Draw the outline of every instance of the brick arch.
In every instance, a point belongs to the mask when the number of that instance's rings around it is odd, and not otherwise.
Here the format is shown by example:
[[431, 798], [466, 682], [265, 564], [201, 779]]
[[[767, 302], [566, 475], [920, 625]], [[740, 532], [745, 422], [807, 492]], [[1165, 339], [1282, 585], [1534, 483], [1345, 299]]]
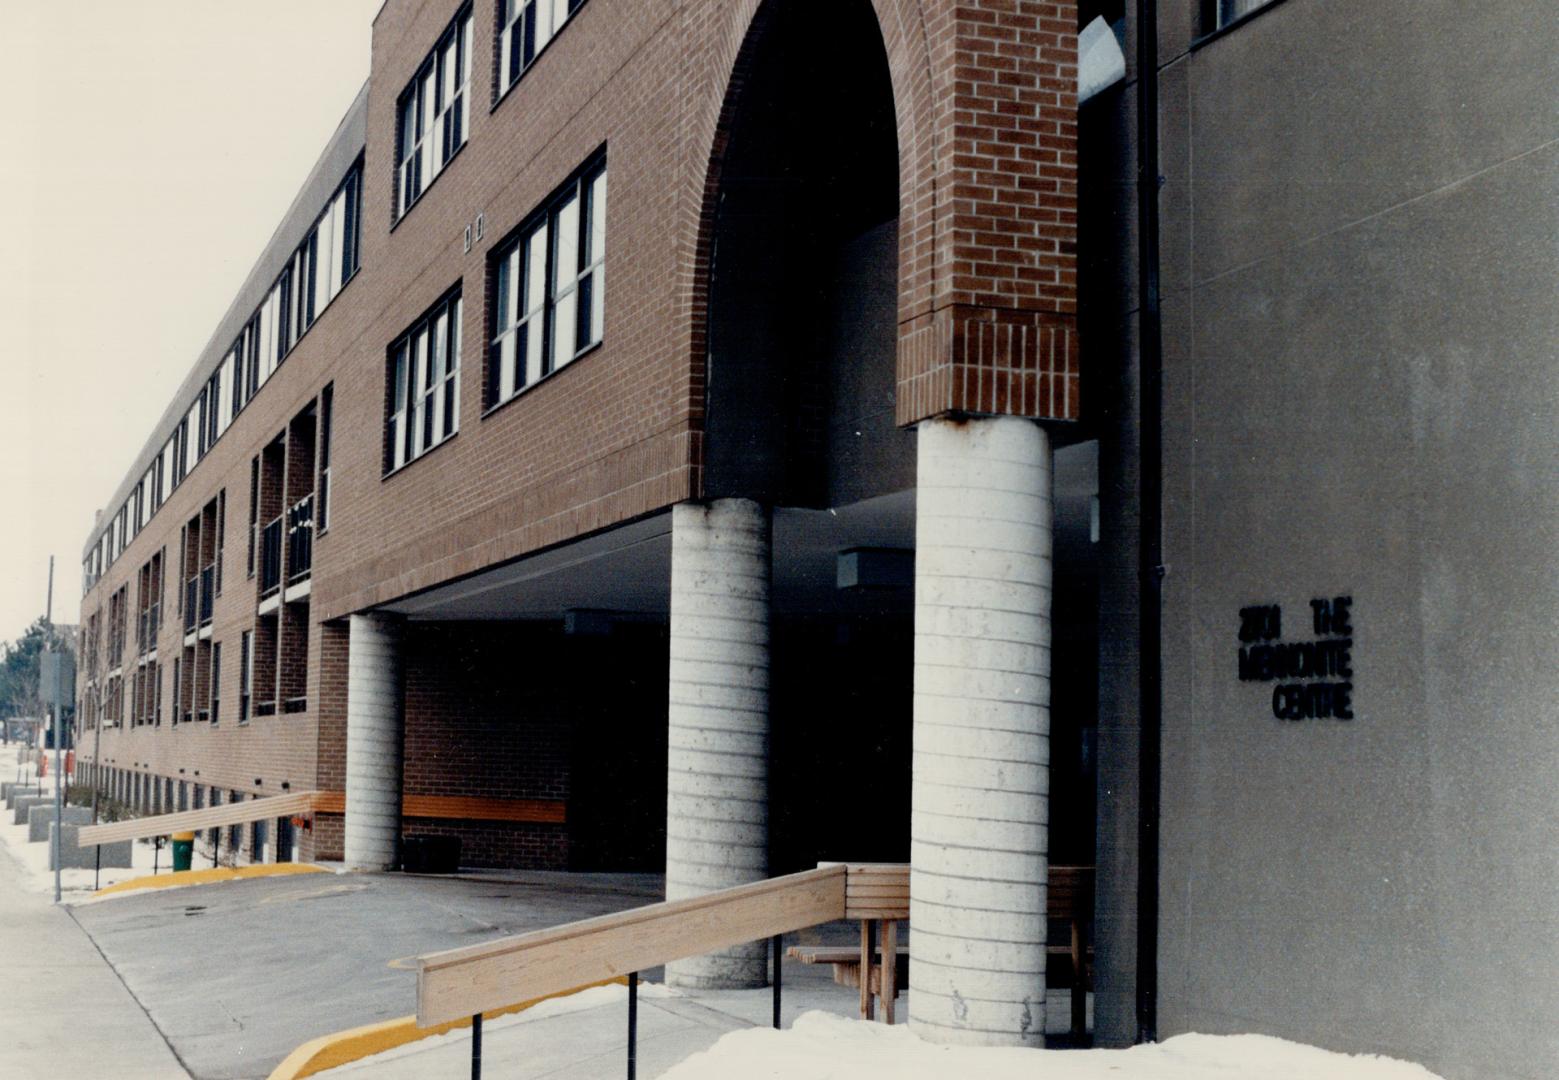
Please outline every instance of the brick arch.
[[[955, 4], [947, 0], [872, 0], [888, 60], [899, 139], [900, 179], [897, 421], [906, 425], [939, 414], [1005, 414], [1051, 421], [1079, 419], [1081, 377], [1076, 319], [1076, 0], [1009, 0]], [[787, 0], [736, 0], [684, 8], [686, 40], [698, 43], [686, 58], [685, 87], [691, 98], [684, 164], [687, 250], [682, 251], [689, 351], [688, 420], [695, 474], [701, 473], [710, 254], [715, 200], [735, 109], [766, 13]]]
[[[701, 474], [708, 337], [709, 274], [717, 203], [724, 160], [742, 93], [767, 21], [783, 0], [737, 0], [733, 3], [706, 6], [702, 12], [687, 17], [705, 24], [685, 26], [689, 40], [703, 43], [702, 71], [689, 70], [697, 97], [692, 109], [686, 174], [693, 179], [686, 203], [691, 217], [691, 249], [680, 265], [690, 268], [686, 287], [691, 377], [688, 406], [694, 441], [693, 461]], [[932, 76], [926, 24], [920, 0], [871, 0], [881, 30], [892, 86], [899, 155], [899, 255], [898, 322], [901, 327], [931, 311], [936, 253], [935, 132], [932, 110]]]

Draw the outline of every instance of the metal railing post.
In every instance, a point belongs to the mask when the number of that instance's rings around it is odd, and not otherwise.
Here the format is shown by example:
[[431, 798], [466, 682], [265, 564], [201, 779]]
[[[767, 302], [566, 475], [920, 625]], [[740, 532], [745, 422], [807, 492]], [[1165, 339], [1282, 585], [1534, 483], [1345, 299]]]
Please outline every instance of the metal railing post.
[[781, 1030], [782, 978], [782, 965], [783, 961], [782, 940], [782, 935], [776, 935], [771, 939], [773, 956], [772, 964], [773, 968], [772, 987], [773, 996], [772, 1011], [772, 1025], [775, 1030]]
[[627, 1080], [636, 1080], [637, 1001], [638, 973], [633, 971], [629, 976], [628, 989], [628, 1032], [627, 1055]]
[[476, 1013], [472, 1019], [472, 1043], [471, 1076], [472, 1080], [480, 1080], [482, 1068], [482, 1026], [483, 1018], [481, 1013]]

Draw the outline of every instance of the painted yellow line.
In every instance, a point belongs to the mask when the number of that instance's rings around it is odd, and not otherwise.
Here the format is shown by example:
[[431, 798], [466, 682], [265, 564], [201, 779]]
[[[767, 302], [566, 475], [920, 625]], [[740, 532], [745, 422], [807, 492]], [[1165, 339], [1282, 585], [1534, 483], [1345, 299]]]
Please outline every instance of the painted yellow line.
[[[300, 1045], [269, 1074], [268, 1080], [297, 1080], [420, 1040], [471, 1026], [470, 1017], [425, 1028], [417, 1028], [414, 1015], [320, 1036]], [[526, 1010], [547, 1000], [606, 985], [626, 985], [626, 978], [620, 976], [482, 1013], [484, 1021]]]
[[92, 894], [94, 898], [135, 891], [201, 885], [240, 879], [329, 872], [326, 868], [306, 863], [275, 863], [232, 867], [222, 867], [158, 874], [131, 879], [102, 888]]

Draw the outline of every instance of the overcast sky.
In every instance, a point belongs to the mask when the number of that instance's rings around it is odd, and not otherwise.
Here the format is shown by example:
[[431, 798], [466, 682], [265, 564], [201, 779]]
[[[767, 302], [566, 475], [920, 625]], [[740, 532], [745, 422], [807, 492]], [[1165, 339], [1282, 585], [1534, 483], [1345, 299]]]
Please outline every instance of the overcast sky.
[[79, 621], [81, 556], [96, 510], [104, 507], [194, 362], [368, 74], [372, 20], [383, 0], [73, 0], [0, 0], [0, 39], [7, 47], [0, 82], [7, 120], [0, 144], [0, 424], [9, 452], [0, 456], [0, 640], [14, 639], [44, 611], [48, 558], [55, 555], [54, 622]]

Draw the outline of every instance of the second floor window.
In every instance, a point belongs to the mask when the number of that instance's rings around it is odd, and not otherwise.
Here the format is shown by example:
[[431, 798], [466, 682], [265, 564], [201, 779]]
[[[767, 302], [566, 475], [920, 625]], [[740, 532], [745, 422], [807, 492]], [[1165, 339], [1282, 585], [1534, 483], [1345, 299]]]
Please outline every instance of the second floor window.
[[395, 470], [458, 432], [462, 301], [458, 288], [439, 302], [390, 348], [389, 369], [386, 472]]
[[467, 128], [471, 58], [472, 14], [467, 8], [455, 19], [399, 100], [397, 152], [397, 216], [405, 213], [465, 142]]
[[493, 322], [488, 371], [487, 405], [498, 405], [542, 377], [562, 367], [601, 341], [604, 310], [606, 163], [598, 159], [573, 178], [527, 221], [513, 239], [498, 248], [493, 266]]

